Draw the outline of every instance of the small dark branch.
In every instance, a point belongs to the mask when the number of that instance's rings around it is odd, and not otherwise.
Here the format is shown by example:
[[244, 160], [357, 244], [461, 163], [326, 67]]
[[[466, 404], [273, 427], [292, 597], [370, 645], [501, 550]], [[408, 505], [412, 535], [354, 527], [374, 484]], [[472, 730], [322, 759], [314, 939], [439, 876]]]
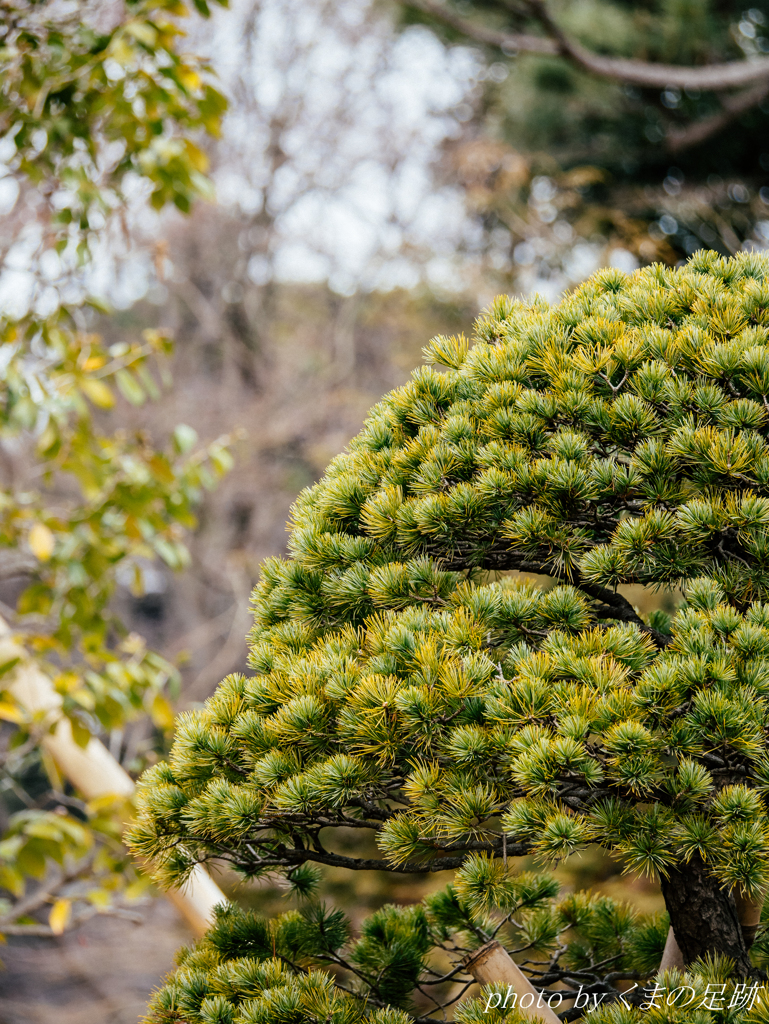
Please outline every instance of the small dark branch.
[[231, 770], [237, 774], [246, 777], [250, 775], [250, 772], [238, 765], [230, 759], [226, 757], [222, 757], [220, 760]]
[[[570, 575], [565, 571], [530, 555], [522, 554], [501, 545], [495, 545], [485, 552], [482, 568], [500, 570], [514, 570], [549, 576], [573, 585], [599, 604], [598, 613], [606, 617], [633, 624], [652, 638], [656, 646], [662, 649], [670, 643], [672, 638], [663, 634], [646, 624], [637, 613], [630, 602], [620, 594], [584, 580], [576, 569]], [[459, 571], [470, 567], [469, 559], [460, 553], [455, 553], [442, 560], [442, 567], [452, 571]], [[442, 557], [436, 552], [430, 552], [437, 558]]]
[[556, 56], [560, 51], [556, 42], [546, 37], [523, 33], [512, 33], [495, 30], [476, 23], [455, 13], [438, 0], [408, 0], [407, 5], [432, 17], [465, 36], [485, 45], [507, 50]]
[[378, 806], [374, 803], [361, 797], [353, 797], [348, 802], [350, 806], [358, 807], [366, 812], [369, 818], [385, 821], [392, 817], [392, 812]]
[[437, 977], [433, 979], [425, 979], [420, 983], [423, 985], [436, 985], [444, 983], [452, 979], [465, 971], [461, 964], [455, 967], [449, 972]]
[[627, 381], [629, 374], [627, 369], [618, 384], [612, 384], [610, 377], [604, 373], [599, 373], [599, 377], [601, 377], [612, 391], [614, 397]]
[[724, 546], [724, 540], [722, 537], [719, 541], [716, 549], [721, 556], [724, 562], [727, 563], [730, 561], [738, 561], [748, 569], [752, 568], [750, 563], [739, 555], [732, 551], [727, 551]]
[[[438, 1009], [444, 1011], [450, 1006], [462, 998], [472, 986], [475, 982], [472, 979], [463, 985], [461, 990], [452, 997], [443, 1003], [437, 1002], [430, 994], [423, 991], [421, 984], [416, 987], [421, 993], [433, 1002]], [[418, 1021], [428, 1021], [432, 1018], [417, 1018]]]
[[[554, 981], [568, 977], [580, 982], [589, 981], [597, 983], [599, 978], [599, 968], [607, 966], [619, 958], [622, 954], [618, 953], [593, 964], [582, 971], [576, 970], [561, 970], [554, 972], [553, 978], [545, 983], [542, 978], [549, 978], [551, 973], [549, 967], [544, 971], [537, 970], [534, 963], [530, 961], [523, 961], [527, 966], [529, 975], [537, 978], [537, 984], [550, 984]], [[625, 973], [621, 972], [617, 977], [625, 977]]]
[[[215, 858], [229, 860], [236, 866], [249, 870], [295, 867], [308, 861], [335, 867], [342, 867], [353, 870], [371, 870], [410, 874], [430, 873], [460, 868], [471, 852], [484, 851], [501, 856], [502, 846], [502, 836], [493, 841], [457, 843], [445, 848], [443, 852], [456, 851], [456, 854], [440, 856], [428, 861], [409, 861], [397, 865], [385, 859], [351, 857], [315, 848], [300, 849], [283, 847], [260, 849], [247, 843], [248, 859], [243, 851], [238, 855], [223, 847], [216, 851], [211, 843], [205, 843], [212, 851], [210, 857], [203, 857], [202, 860]], [[507, 854], [514, 857], [523, 856], [530, 852], [530, 845], [526, 843], [514, 843], [507, 839]]]
[[671, 641], [672, 637], [663, 634], [646, 624], [637, 613], [631, 603], [619, 593], [610, 591], [597, 585], [589, 583], [575, 573], [574, 585], [595, 600], [601, 602], [601, 607], [610, 611], [609, 617], [624, 622], [634, 624], [642, 631], [648, 634], [658, 648], [665, 648]]
[[439, 858], [425, 862], [415, 862], [411, 861], [396, 865], [384, 859], [349, 857], [333, 853], [323, 853], [313, 850], [286, 850], [273, 855], [267, 854], [251, 862], [237, 861], [242, 866], [250, 869], [270, 867], [292, 867], [309, 861], [335, 867], [342, 867], [352, 870], [365, 870], [384, 871], [392, 873], [428, 873], [459, 868], [466, 858], [467, 854]]
[[769, 82], [761, 81], [757, 85], [738, 94], [723, 98], [721, 102], [722, 111], [683, 127], [676, 126], [669, 129], [666, 136], [666, 147], [671, 154], [678, 154], [706, 141], [723, 130], [743, 113], [760, 104], [769, 93]]
[[316, 956], [318, 960], [323, 960], [330, 963], [333, 963], [354, 975], [366, 985], [371, 985], [369, 977], [360, 971], [336, 953], [328, 953]]
[[706, 764], [712, 769], [721, 769], [725, 768], [726, 764], [725, 760], [721, 757], [711, 752], [707, 752], [700, 755], [699, 759]]

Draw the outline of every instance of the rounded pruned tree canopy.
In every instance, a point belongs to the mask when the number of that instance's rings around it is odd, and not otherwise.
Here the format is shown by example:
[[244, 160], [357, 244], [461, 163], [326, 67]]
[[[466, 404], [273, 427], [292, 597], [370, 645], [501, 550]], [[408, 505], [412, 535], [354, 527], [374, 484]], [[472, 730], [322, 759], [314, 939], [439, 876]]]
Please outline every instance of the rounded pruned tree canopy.
[[[195, 863], [219, 858], [249, 877], [282, 871], [300, 894], [312, 892], [318, 864], [412, 872], [458, 868], [476, 897], [494, 879], [494, 859], [530, 853], [550, 862], [597, 842], [632, 869], [661, 877], [671, 918], [677, 914], [673, 884], [697, 885], [714, 900], [756, 896], [769, 884], [769, 756], [769, 445], [769, 258], [747, 252], [727, 261], [704, 251], [679, 270], [653, 266], [630, 275], [605, 269], [556, 306], [499, 298], [477, 323], [475, 339], [435, 338], [424, 351], [430, 364], [374, 407], [361, 433], [294, 508], [289, 557], [267, 561], [255, 593], [250, 678], [229, 676], [202, 710], [183, 715], [170, 759], [145, 775], [133, 847], [154, 863], [164, 882], [178, 885]], [[633, 583], [682, 589], [686, 601], [673, 619], [659, 611], [645, 621], [618, 587]], [[714, 947], [748, 972], [746, 948], [734, 934]], [[376, 838], [380, 854], [350, 842], [350, 832]], [[685, 954], [686, 921], [673, 923]], [[536, 583], [520, 573], [551, 577]]]

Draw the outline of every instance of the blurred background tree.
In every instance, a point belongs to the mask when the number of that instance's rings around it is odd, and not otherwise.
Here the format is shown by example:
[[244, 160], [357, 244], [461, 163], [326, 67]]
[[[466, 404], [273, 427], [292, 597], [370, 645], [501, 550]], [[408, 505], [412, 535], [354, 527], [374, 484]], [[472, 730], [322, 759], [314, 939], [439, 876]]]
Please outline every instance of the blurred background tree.
[[402, 8], [403, 23], [425, 22], [449, 45], [473, 45], [484, 65], [475, 90], [462, 114], [464, 129], [445, 151], [444, 174], [465, 188], [470, 207], [484, 228], [490, 261], [507, 277], [552, 293], [608, 256], [625, 269], [657, 259], [674, 264], [704, 246], [728, 255], [749, 246], [763, 247], [769, 234], [769, 6], [764, 4], [661, 2], [641, 6], [618, 0], [409, 0]]

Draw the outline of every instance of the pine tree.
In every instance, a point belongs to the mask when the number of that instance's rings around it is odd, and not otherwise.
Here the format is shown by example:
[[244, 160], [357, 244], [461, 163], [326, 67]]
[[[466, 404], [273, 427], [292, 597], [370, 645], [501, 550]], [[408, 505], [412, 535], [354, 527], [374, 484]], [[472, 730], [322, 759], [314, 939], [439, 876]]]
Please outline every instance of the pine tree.
[[[677, 271], [655, 265], [631, 275], [603, 270], [556, 306], [500, 297], [476, 323], [474, 339], [437, 337], [424, 349], [428, 365], [374, 407], [362, 431], [293, 509], [289, 557], [267, 561], [255, 592], [250, 677], [229, 676], [202, 709], [181, 717], [171, 757], [145, 774], [132, 848], [154, 862], [161, 883], [178, 886], [197, 862], [220, 861], [249, 879], [282, 874], [302, 906], [271, 921], [230, 907], [200, 946], [182, 953], [179, 970], [152, 1001], [151, 1022], [378, 1021], [438, 1020], [449, 1002], [456, 1021], [524, 1020], [494, 989], [473, 1000], [459, 958], [496, 936], [519, 960], [532, 981], [572, 1021], [584, 1011], [578, 991], [603, 1005], [589, 1015], [595, 1023], [766, 1021], [767, 1008], [747, 999], [769, 958], [769, 941], [739, 913], [761, 899], [769, 881], [769, 444], [769, 258], [753, 253], [727, 259], [703, 250]], [[367, 919], [354, 938], [343, 914], [314, 900], [323, 865], [411, 874], [454, 869], [454, 882], [413, 907], [387, 906]], [[597, 893], [562, 893], [550, 875], [517, 870], [516, 859], [527, 855], [546, 867], [592, 844], [660, 882], [668, 914], [650, 918]], [[619, 589], [628, 584], [680, 589], [685, 598], [676, 614], [642, 617]], [[657, 973], [670, 923], [688, 972]], [[520, 574], [551, 577], [549, 589]], [[381, 855], [365, 848], [373, 834]]]
[[459, 141], [448, 147], [447, 173], [465, 186], [470, 206], [486, 230], [492, 250], [513, 252], [519, 242], [538, 239], [536, 255], [547, 268], [570, 259], [573, 235], [629, 248], [643, 261], [676, 262], [704, 246], [732, 254], [747, 240], [762, 248], [767, 214], [769, 158], [766, 133], [769, 114], [769, 8], [764, 1], [745, 5], [728, 0], [662, 0], [645, 4], [606, 0], [399, 0], [403, 22], [423, 21], [448, 44], [472, 45], [485, 64], [478, 86], [474, 115]]

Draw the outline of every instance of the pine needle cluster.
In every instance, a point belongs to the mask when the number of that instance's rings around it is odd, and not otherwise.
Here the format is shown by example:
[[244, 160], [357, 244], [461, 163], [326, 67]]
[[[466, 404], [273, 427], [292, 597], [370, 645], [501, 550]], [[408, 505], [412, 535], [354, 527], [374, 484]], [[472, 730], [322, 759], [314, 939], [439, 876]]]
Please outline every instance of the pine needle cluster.
[[[580, 971], [610, 1003], [601, 1024], [624, 1024], [654, 1011], [623, 1010], [618, 993], [629, 978], [646, 978], [658, 968], [668, 922], [642, 921], [621, 905], [561, 895], [542, 881], [535, 909], [515, 909], [521, 883], [506, 861], [527, 854], [549, 864], [596, 843], [632, 870], [660, 878], [677, 935], [680, 927], [673, 890], [694, 876], [712, 891], [716, 915], [732, 913], [735, 899], [759, 899], [769, 885], [769, 444], [769, 258], [747, 253], [729, 260], [701, 251], [681, 270], [653, 266], [632, 275], [603, 270], [557, 306], [499, 298], [478, 322], [472, 345], [463, 338], [435, 338], [425, 351], [429, 364], [373, 408], [364, 430], [294, 508], [289, 557], [267, 561], [255, 594], [250, 677], [228, 676], [202, 710], [182, 716], [171, 758], [145, 775], [133, 846], [167, 884], [180, 884], [197, 862], [223, 860], [249, 879], [282, 872], [299, 896], [311, 898], [320, 865], [417, 873], [455, 868], [458, 879], [443, 895], [447, 913], [424, 906], [424, 939], [410, 938], [396, 958], [374, 944], [361, 967], [359, 938], [347, 955], [307, 953], [352, 972], [341, 1014], [417, 1011], [409, 1001], [428, 981], [436, 949], [476, 947], [501, 928], [510, 931], [508, 947], [544, 956], [526, 967], [539, 986], [579, 986]], [[212, 983], [221, 968], [209, 940], [187, 958], [167, 993], [208, 985], [206, 999], [226, 998]], [[676, 615], [643, 618], [618, 588], [631, 583], [682, 589], [685, 601]], [[285, 1020], [284, 1011], [203, 1011], [201, 1001], [176, 1018], [156, 1000], [153, 1022]], [[699, 957], [731, 955], [734, 977], [745, 977], [766, 959], [760, 934], [750, 962], [745, 942], [703, 937]], [[289, 999], [319, 999], [302, 958], [273, 939]], [[375, 836], [381, 857], [339, 851], [338, 828]], [[550, 576], [550, 590], [520, 577], [520, 573]], [[462, 1003], [455, 1019], [473, 1021], [473, 1002]], [[415, 967], [400, 990], [404, 962]]]

